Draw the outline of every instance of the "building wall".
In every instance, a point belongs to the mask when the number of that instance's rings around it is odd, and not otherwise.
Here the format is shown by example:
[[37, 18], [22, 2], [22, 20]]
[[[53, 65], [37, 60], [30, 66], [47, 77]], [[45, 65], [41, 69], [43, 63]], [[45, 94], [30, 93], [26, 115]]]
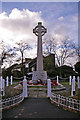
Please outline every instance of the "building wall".
[[29, 64], [29, 72], [32, 72], [32, 69], [33, 67], [35, 72], [36, 70], [36, 58], [32, 60]]
[[[53, 69], [55, 68], [55, 54], [50, 54], [49, 56], [43, 57], [43, 70], [48, 71], [46, 70]], [[33, 67], [34, 67], [34, 71], [36, 71], [37, 62], [37, 58], [33, 59], [29, 64], [29, 72], [31, 72]]]
[[44, 70], [51, 69], [53, 69], [55, 66], [55, 54], [51, 54], [48, 56], [43, 58], [43, 62]]

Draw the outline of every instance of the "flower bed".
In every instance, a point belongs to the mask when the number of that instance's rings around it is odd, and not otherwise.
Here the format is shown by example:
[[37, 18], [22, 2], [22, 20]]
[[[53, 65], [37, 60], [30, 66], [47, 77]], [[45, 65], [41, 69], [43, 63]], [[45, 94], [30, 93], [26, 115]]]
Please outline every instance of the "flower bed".
[[[34, 82], [31, 80], [26, 83], [29, 85], [40, 85], [38, 84], [45, 86], [48, 84], [46, 83], [44, 83], [40, 80], [36, 80], [38, 81]], [[53, 86], [57, 86], [58, 85], [56, 81], [51, 81], [51, 85]], [[23, 82], [22, 82], [19, 84], [23, 86]]]

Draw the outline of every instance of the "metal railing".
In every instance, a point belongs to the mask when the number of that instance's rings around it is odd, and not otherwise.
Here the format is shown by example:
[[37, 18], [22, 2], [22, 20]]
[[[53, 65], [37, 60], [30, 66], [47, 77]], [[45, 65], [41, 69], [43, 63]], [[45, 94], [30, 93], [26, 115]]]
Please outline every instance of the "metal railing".
[[80, 112], [80, 101], [72, 98], [61, 96], [62, 95], [52, 93], [50, 98], [52, 102], [56, 103], [58, 105], [59, 107], [59, 105], [64, 107], [67, 108]]
[[2, 99], [0, 104], [2, 104], [2, 108], [1, 106], [0, 110], [3, 109], [8, 108], [17, 104], [18, 104], [24, 100], [23, 93], [20, 94], [15, 96], [14, 96], [10, 98]]

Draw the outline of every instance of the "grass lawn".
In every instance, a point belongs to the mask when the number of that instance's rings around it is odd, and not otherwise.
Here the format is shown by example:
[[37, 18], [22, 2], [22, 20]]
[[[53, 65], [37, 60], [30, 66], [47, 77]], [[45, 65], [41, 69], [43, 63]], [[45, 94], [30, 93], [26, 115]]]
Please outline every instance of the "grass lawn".
[[15, 84], [8, 86], [5, 87], [5, 96], [2, 96], [3, 99], [6, 98], [12, 97], [17, 95], [21, 93], [22, 93], [23, 89], [16, 89], [14, 88]]
[[[59, 82], [64, 85], [69, 85], [69, 82]], [[75, 86], [78, 87], [78, 82], [75, 82]]]

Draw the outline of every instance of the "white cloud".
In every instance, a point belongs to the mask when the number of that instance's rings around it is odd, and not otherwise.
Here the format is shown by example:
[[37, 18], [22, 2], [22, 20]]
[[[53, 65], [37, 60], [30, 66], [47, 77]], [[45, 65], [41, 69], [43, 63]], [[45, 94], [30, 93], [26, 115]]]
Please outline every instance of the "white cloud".
[[64, 20], [64, 17], [62, 16], [57, 19], [61, 21]]
[[[6, 12], [1, 13], [0, 16], [0, 40], [2, 40], [6, 43], [4, 44], [7, 44], [9, 48], [10, 47], [17, 45], [15, 43], [20, 41], [21, 40], [26, 41], [26, 43], [27, 43], [33, 47], [33, 49], [29, 51], [25, 51], [24, 54], [24, 58], [29, 57], [29, 58], [33, 58], [36, 57], [37, 49], [35, 46], [37, 41], [37, 37], [33, 34], [33, 28], [38, 25], [38, 22], [43, 22], [41, 23], [45, 25], [45, 23], [41, 16], [41, 12], [34, 12], [30, 11], [27, 9], [19, 10], [16, 8], [14, 8], [8, 16]], [[6, 63], [6, 67], [10, 65], [11, 64], [13, 64], [13, 62], [11, 62], [9, 65], [9, 61], [7, 65]], [[17, 58], [21, 56], [20, 52], [18, 52], [18, 54]], [[12, 61], [12, 59], [10, 60]]]
[[57, 44], [61, 44], [62, 41], [66, 39], [67, 36], [68, 38], [68, 31], [69, 29], [67, 25], [63, 23], [57, 23], [54, 27], [53, 31], [52, 31], [51, 35], [55, 40]]
[[36, 42], [35, 38], [36, 39], [35, 35], [33, 33], [33, 29], [37, 24], [38, 22], [42, 22], [44, 23], [43, 19], [41, 17], [41, 12], [32, 12], [27, 9], [24, 9], [21, 11], [16, 8], [14, 9], [13, 9], [11, 13], [10, 12], [9, 16], [5, 13], [7, 12], [2, 12], [4, 13], [0, 14], [0, 38], [2, 39], [9, 44], [11, 44], [17, 42], [21, 40], [26, 40], [26, 42], [30, 44], [34, 44]]
[[78, 22], [78, 16], [73, 16], [72, 19], [73, 17], [73, 22]]

